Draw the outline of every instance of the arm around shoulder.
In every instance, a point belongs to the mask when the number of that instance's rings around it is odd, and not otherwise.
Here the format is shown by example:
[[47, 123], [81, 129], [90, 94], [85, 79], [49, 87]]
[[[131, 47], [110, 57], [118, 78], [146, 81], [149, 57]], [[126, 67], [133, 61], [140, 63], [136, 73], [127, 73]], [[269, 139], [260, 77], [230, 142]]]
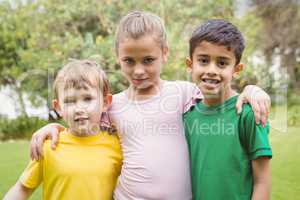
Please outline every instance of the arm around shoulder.
[[249, 156], [250, 160], [254, 160], [261, 156], [267, 156], [271, 158], [272, 156], [272, 151], [269, 140], [268, 136], [269, 134], [270, 126], [268, 122], [267, 122], [265, 127], [260, 124], [256, 124], [255, 122], [255, 118], [254, 113], [252, 109], [249, 105], [243, 105], [243, 110], [240, 116], [239, 128], [241, 133], [241, 141], [247, 152]]
[[30, 155], [31, 159], [39, 160], [42, 156], [43, 154], [42, 150], [43, 148], [43, 144], [46, 139], [49, 138], [51, 139], [51, 146], [54, 150], [58, 142], [59, 132], [65, 129], [66, 128], [57, 123], [51, 123], [41, 128], [34, 133], [31, 140], [30, 145]]
[[30, 195], [31, 195], [34, 190], [35, 189], [25, 187], [19, 180], [5, 195], [3, 200], [24, 200], [28, 199]]

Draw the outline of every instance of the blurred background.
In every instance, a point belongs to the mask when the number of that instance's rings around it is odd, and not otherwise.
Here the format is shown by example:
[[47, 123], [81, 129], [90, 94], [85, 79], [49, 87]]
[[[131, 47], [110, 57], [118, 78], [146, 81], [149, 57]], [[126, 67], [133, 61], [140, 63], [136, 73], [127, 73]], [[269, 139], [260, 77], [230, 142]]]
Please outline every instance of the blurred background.
[[[167, 29], [170, 52], [169, 60], [163, 69], [162, 78], [170, 80], [191, 80], [185, 70], [185, 58], [188, 54], [188, 41], [193, 29], [204, 20], [212, 18], [224, 18], [230, 21], [240, 29], [246, 40], [246, 48], [243, 55], [242, 61], [246, 66], [244, 71], [234, 84], [235, 88], [240, 91], [246, 84], [256, 84], [268, 92], [272, 100], [272, 110], [270, 114], [270, 120], [272, 128], [270, 136], [274, 154], [272, 161], [272, 174], [273, 178], [272, 199], [295, 200], [300, 194], [300, 149], [299, 145], [300, 141], [300, 0], [294, 0], [183, 0], [147, 0], [143, 1], [135, 0], [120, 1], [116, 0], [74, 0], [70, 1], [56, 0], [0, 0], [0, 199], [16, 181], [29, 159], [29, 145], [28, 140], [34, 131], [49, 122], [49, 113], [51, 109], [52, 91], [52, 83], [58, 69], [71, 58], [90, 58], [99, 61], [108, 74], [112, 87], [113, 93], [122, 91], [128, 84], [122, 75], [116, 61], [114, 47], [114, 36], [117, 25], [122, 16], [133, 10], [141, 10], [153, 12], [161, 17], [164, 21]], [[37, 190], [31, 199], [40, 199], [41, 191]]]

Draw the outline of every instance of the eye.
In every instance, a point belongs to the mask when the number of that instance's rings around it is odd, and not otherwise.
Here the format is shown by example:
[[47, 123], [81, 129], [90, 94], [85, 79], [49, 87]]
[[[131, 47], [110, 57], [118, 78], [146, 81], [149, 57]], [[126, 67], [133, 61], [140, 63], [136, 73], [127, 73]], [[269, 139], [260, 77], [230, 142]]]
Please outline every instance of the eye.
[[218, 60], [218, 66], [221, 68], [225, 68], [228, 64], [229, 63], [225, 60], [223, 59], [219, 59], [221, 60]]
[[131, 58], [126, 58], [122, 60], [124, 61], [122, 62], [124, 62], [128, 65], [133, 65], [134, 64], [134, 60]]
[[148, 65], [154, 62], [155, 59], [152, 57], [146, 57], [143, 61], [144, 64], [147, 65]]
[[70, 104], [75, 103], [75, 99], [65, 99], [64, 102], [66, 104]]
[[93, 98], [90, 96], [86, 96], [84, 99], [85, 102], [88, 102], [92, 100]]
[[209, 59], [205, 57], [202, 57], [198, 59], [199, 64], [202, 65], [207, 65], [209, 63]]

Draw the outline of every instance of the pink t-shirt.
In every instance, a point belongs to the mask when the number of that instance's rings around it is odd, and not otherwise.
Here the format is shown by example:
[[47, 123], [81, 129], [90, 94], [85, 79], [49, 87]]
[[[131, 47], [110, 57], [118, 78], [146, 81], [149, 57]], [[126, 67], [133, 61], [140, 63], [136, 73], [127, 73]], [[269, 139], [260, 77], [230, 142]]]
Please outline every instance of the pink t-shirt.
[[122, 92], [113, 96], [113, 104], [110, 113], [113, 120], [117, 125], [122, 147], [124, 159], [120, 177], [114, 193], [114, 199], [119, 200], [140, 200], [144, 199], [151, 200], [188, 200], [192, 198], [190, 176], [188, 150], [185, 138], [182, 117], [186, 107], [190, 104], [193, 94], [198, 92], [197, 87], [191, 83], [182, 81], [164, 81], [160, 93], [146, 100], [140, 101], [133, 101], [128, 99], [125, 92]]

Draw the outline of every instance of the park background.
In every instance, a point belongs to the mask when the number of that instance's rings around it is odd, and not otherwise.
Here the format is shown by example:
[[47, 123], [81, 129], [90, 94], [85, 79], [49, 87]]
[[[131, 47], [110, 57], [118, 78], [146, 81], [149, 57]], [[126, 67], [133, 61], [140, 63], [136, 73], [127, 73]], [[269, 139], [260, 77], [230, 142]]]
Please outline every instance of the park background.
[[[242, 60], [247, 66], [234, 85], [239, 92], [246, 84], [255, 84], [263, 88], [271, 96], [272, 106], [270, 117], [271, 129], [270, 138], [273, 149], [272, 168], [272, 200], [294, 200], [299, 198], [300, 194], [300, 66], [300, 0], [164, 0], [148, 0], [144, 1], [134, 0], [121, 1], [115, 0], [0, 0], [0, 156], [0, 199], [15, 182], [29, 160], [29, 139], [34, 131], [49, 122], [50, 105], [52, 96], [51, 85], [58, 69], [71, 58], [90, 58], [100, 62], [109, 75], [110, 82], [114, 93], [121, 91], [128, 84], [121, 74], [120, 69], [116, 62], [113, 41], [116, 27], [121, 17], [133, 10], [141, 10], [153, 12], [161, 17], [164, 21], [167, 29], [170, 51], [169, 60], [163, 69], [162, 78], [172, 80], [191, 80], [185, 70], [185, 58], [188, 54], [188, 40], [193, 29], [205, 19], [214, 18], [224, 18], [237, 25], [246, 38], [246, 48]], [[34, 193], [31, 199], [40, 199], [41, 188]]]

